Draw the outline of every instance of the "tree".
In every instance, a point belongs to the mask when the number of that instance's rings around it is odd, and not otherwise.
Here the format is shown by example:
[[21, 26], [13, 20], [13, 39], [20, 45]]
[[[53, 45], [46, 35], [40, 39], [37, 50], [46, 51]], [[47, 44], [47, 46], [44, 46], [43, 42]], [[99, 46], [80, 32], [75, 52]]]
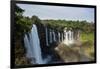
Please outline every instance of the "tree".
[[23, 13], [25, 11], [16, 5], [15, 6], [15, 34], [16, 38], [19, 38], [23, 36], [23, 35], [29, 31], [30, 31], [32, 24], [30, 18], [28, 17], [23, 16]]
[[31, 17], [32, 23], [36, 24], [40, 24], [41, 22], [41, 21], [38, 17], [34, 15], [34, 16]]

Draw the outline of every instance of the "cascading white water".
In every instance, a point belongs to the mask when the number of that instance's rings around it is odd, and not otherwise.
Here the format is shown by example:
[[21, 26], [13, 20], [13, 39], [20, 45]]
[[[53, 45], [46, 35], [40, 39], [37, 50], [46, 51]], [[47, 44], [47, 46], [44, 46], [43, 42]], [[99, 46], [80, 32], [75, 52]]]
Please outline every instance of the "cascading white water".
[[73, 39], [71, 39], [73, 44], [74, 42], [74, 32], [72, 30], [71, 34], [71, 38]]
[[55, 32], [53, 30], [53, 41], [56, 42]]
[[37, 28], [35, 24], [34, 23], [30, 34], [31, 38], [30, 43], [32, 43], [32, 46], [34, 51], [34, 55], [36, 62], [36, 63], [41, 64], [43, 64], [42, 56], [41, 51], [39, 38]]
[[73, 33], [70, 29], [68, 33], [69, 33], [69, 43], [72, 44], [73, 42]]
[[51, 44], [52, 42], [52, 33], [50, 28], [49, 30], [49, 40]]
[[64, 40], [64, 44], [69, 45], [69, 44], [73, 44], [74, 42], [74, 40], [73, 35], [74, 37], [73, 31], [69, 30], [69, 31], [64, 30], [64, 35], [65, 39]]
[[49, 46], [48, 41], [48, 29], [46, 28], [45, 27], [46, 31], [46, 45]]
[[58, 31], [58, 39], [60, 43], [60, 33]]
[[[34, 58], [33, 52], [32, 52], [31, 48], [27, 35], [25, 34], [24, 38], [24, 42], [27, 53], [26, 51], [26, 57], [30, 59]], [[31, 63], [32, 63], [32, 62], [31, 61]]]
[[69, 37], [68, 35], [68, 40], [71, 41], [71, 31], [69, 29], [68, 33]]
[[[34, 23], [30, 33], [29, 34], [29, 41], [28, 39], [26, 35], [25, 34], [24, 40], [25, 46], [27, 50], [27, 54], [30, 59], [31, 57], [31, 63], [35, 64], [34, 63], [35, 60], [35, 63], [39, 64], [43, 64], [44, 63], [42, 57], [41, 51], [39, 38], [36, 25]], [[33, 61], [33, 59], [34, 59], [34, 60]]]
[[63, 32], [61, 38], [63, 42]]
[[65, 29], [64, 32], [64, 36], [65, 40], [64, 38], [64, 44], [69, 45], [68, 37], [68, 33]]
[[[25, 33], [24, 42], [25, 46], [27, 50], [26, 57], [30, 59], [31, 59], [31, 63], [35, 64], [34, 63], [40, 64], [44, 64], [51, 60], [51, 56], [49, 55], [45, 58], [47, 59], [43, 59], [42, 57], [41, 48], [40, 49], [41, 45], [40, 47], [40, 42], [38, 34], [37, 28], [35, 24], [34, 23], [30, 33], [29, 34], [29, 38]], [[63, 43], [67, 45], [72, 44], [74, 39], [73, 34], [74, 36], [73, 31], [69, 30], [70, 31], [64, 30], [64, 36], [63, 33], [57, 32], [58, 36], [56, 38], [56, 32], [55, 34], [54, 30], [46, 28], [45, 27], [46, 39], [46, 45], [49, 46], [49, 43], [53, 43], [55, 41], [56, 43], [56, 41], [60, 42], [63, 41]], [[48, 38], [49, 35], [49, 40]]]

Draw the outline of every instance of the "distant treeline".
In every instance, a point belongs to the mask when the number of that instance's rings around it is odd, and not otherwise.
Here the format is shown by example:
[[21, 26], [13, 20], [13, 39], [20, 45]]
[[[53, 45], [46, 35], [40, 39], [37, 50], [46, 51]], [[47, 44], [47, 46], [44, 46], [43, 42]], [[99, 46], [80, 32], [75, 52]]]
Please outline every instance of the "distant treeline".
[[29, 30], [33, 27], [32, 26], [33, 23], [38, 24], [44, 24], [44, 26], [46, 26], [52, 29], [58, 30], [61, 31], [66, 27], [69, 29], [76, 30], [78, 29], [82, 31], [87, 33], [95, 31], [94, 30], [94, 24], [96, 23], [90, 23], [86, 21], [80, 21], [76, 20], [78, 21], [74, 21], [68, 20], [70, 21], [66, 20], [52, 20], [54, 19], [50, 20], [41, 20], [37, 17], [39, 16], [34, 15], [30, 18], [31, 17], [27, 17], [23, 16], [23, 12], [26, 11], [22, 9], [16, 5], [15, 8], [15, 23], [16, 21], [15, 26], [16, 35], [19, 36], [20, 36], [29, 31], [31, 31]]
[[90, 23], [86, 21], [77, 21], [79, 20], [75, 21], [73, 21], [69, 20], [71, 21], [65, 20], [42, 20], [42, 23], [47, 25], [49, 27], [53, 29], [62, 30], [66, 27], [67, 27], [67, 29], [77, 30], [77, 29], [81, 30], [85, 32], [93, 32], [94, 30], [94, 23]]

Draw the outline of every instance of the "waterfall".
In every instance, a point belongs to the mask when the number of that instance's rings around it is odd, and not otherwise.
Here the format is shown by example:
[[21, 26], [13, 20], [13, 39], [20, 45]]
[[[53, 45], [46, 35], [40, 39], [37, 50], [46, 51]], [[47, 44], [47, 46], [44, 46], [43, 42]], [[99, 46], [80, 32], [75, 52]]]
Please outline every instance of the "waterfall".
[[63, 42], [63, 32], [61, 38]]
[[69, 45], [69, 40], [68, 39], [69, 35], [68, 37], [68, 33], [65, 29], [64, 31], [64, 36], [65, 40], [64, 38], [64, 44]]
[[[37, 64], [43, 64], [44, 63], [42, 59], [41, 48], [40, 48], [40, 41], [39, 41], [39, 36], [38, 36], [37, 28], [35, 24], [34, 23], [30, 33], [29, 33], [29, 42], [27, 36], [25, 35], [25, 37], [24, 37], [24, 43], [25, 43], [25, 46], [27, 50], [27, 56], [32, 59], [31, 63], [33, 63], [34, 64], [34, 61], [35, 61]], [[34, 58], [33, 57], [34, 57]], [[33, 60], [34, 59], [34, 60]]]
[[46, 45], [49, 46], [48, 41], [48, 29], [46, 28], [45, 27], [46, 31]]
[[31, 31], [31, 34], [32, 38], [31, 39], [33, 40], [29, 41], [33, 44], [32, 45], [34, 52], [34, 56], [36, 60], [36, 63], [41, 64], [43, 63], [42, 58], [42, 56], [41, 51], [39, 38], [37, 28], [35, 24], [34, 23]]
[[64, 36], [65, 40], [64, 38], [64, 44], [69, 45], [69, 44], [73, 44], [74, 42], [74, 32], [70, 30], [68, 31], [64, 30]]
[[70, 30], [68, 31], [69, 37], [68, 35], [68, 40], [71, 41], [71, 31]]
[[56, 41], [56, 38], [54, 30], [53, 33], [53, 41]]
[[68, 32], [64, 32], [65, 34], [65, 43], [68, 44]]
[[74, 32], [72, 32], [72, 33], [71, 37], [73, 42], [74, 39]]
[[60, 43], [60, 33], [58, 31], [58, 39]]
[[52, 36], [52, 31], [51, 28], [49, 34], [50, 32], [49, 36], [50, 42], [51, 44], [53, 39]]
[[[31, 63], [33, 64], [37, 63], [35, 64], [43, 64], [48, 63], [51, 59], [51, 55], [47, 54], [46, 58], [42, 58], [42, 53], [40, 44], [40, 40], [38, 35], [38, 31], [36, 26], [37, 25], [33, 24], [32, 28], [30, 32], [30, 34], [29, 32], [27, 36], [27, 34], [25, 34], [24, 38], [24, 42], [26, 50], [26, 57], [30, 59], [31, 59]], [[56, 34], [55, 30], [50, 29], [46, 27], [44, 31], [45, 31], [46, 37], [45, 35], [46, 39], [46, 45], [49, 46], [49, 43], [52, 43], [57, 41], [60, 42], [62, 41], [64, 44], [68, 45], [73, 43], [74, 41], [73, 42], [74, 38], [74, 34], [75, 35], [73, 31], [72, 30], [66, 31], [68, 30], [64, 30], [63, 34], [62, 32], [57, 32]], [[28, 38], [28, 35], [30, 36]]]
[[73, 42], [73, 33], [70, 29], [68, 33], [69, 33], [69, 43], [72, 44]]
[[34, 56], [32, 53], [31, 47], [27, 36], [26, 33], [24, 37], [24, 42], [27, 53], [26, 51], [26, 57], [30, 59], [35, 57]]

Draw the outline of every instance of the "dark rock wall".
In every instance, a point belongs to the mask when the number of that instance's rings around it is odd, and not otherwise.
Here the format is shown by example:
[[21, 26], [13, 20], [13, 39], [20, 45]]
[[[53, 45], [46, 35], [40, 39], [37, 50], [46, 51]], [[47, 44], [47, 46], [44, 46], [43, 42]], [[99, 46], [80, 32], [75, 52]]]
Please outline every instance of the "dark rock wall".
[[37, 28], [40, 41], [40, 43], [42, 54], [46, 54], [48, 51], [48, 49], [46, 45], [46, 39], [45, 26], [42, 24], [36, 24]]

